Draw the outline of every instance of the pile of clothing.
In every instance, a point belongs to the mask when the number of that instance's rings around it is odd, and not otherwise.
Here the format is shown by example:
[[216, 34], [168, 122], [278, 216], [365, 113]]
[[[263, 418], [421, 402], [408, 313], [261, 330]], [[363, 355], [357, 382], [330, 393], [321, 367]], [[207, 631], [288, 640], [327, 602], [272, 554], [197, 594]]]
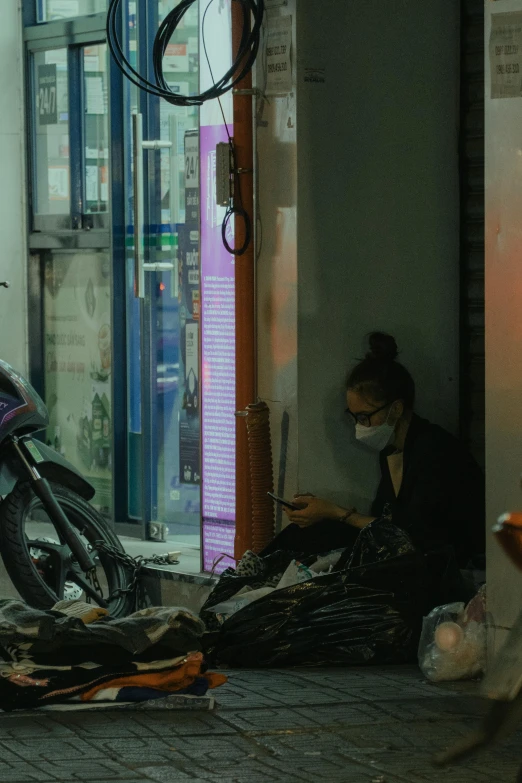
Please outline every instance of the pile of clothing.
[[38, 708], [47, 709], [137, 708], [172, 709], [176, 707], [201, 706], [211, 710], [214, 700], [207, 698], [207, 691], [226, 683], [225, 675], [207, 672], [201, 648], [204, 625], [193, 613], [183, 608], [147, 608], [122, 619], [111, 619], [106, 610], [78, 601], [61, 601], [49, 611], [35, 610], [19, 600], [0, 600], [0, 709], [7, 711]]

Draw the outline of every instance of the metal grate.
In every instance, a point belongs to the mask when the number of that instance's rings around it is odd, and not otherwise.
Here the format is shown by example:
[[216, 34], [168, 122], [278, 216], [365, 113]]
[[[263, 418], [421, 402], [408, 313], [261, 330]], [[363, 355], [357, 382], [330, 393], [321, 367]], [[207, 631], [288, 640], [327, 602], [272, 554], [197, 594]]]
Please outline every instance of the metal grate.
[[484, 57], [484, 0], [462, 0], [461, 41], [461, 129], [460, 133], [461, 211], [461, 252], [460, 257], [461, 279], [460, 392], [460, 414], [461, 436], [481, 466], [485, 464], [485, 360], [484, 337]]

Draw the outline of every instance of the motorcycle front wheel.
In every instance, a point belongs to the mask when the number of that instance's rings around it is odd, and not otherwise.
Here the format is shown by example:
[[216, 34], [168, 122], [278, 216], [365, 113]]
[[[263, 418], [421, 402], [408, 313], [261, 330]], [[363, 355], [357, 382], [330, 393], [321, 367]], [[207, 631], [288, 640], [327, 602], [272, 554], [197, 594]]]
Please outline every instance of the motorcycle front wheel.
[[[76, 598], [97, 605], [105, 601], [111, 617], [122, 617], [135, 610], [135, 595], [118, 591], [126, 589], [133, 575], [129, 567], [115, 557], [114, 552], [125, 554], [121, 543], [101, 515], [83, 498], [61, 485], [50, 482], [53, 494], [96, 564], [95, 574], [87, 575], [82, 571], [72, 553], [55, 528], [41, 501], [32, 490], [29, 482], [17, 483], [15, 488], [4, 500], [0, 507], [0, 549], [5, 568], [16, 589], [28, 604], [38, 609], [50, 609], [59, 601], [69, 598]], [[105, 547], [97, 545], [101, 541]]]

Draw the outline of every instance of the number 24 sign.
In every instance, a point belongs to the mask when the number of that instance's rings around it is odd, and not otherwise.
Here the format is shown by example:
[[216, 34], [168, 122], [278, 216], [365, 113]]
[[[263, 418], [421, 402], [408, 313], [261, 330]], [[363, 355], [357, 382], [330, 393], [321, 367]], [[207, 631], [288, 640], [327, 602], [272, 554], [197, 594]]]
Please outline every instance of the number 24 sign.
[[38, 67], [38, 112], [40, 125], [48, 125], [57, 123], [57, 89], [56, 64], [43, 65]]
[[188, 132], [185, 137], [185, 188], [195, 188], [199, 187], [199, 142], [197, 134], [192, 132]]

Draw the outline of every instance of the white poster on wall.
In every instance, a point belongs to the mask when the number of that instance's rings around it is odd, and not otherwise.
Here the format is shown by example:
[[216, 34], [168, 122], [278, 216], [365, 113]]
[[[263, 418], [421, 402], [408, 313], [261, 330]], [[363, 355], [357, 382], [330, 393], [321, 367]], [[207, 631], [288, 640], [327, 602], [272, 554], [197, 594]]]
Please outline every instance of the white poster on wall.
[[490, 51], [491, 81], [491, 98], [515, 98], [522, 97], [522, 12], [493, 14], [491, 18], [491, 30], [489, 47]]
[[91, 165], [87, 165], [85, 169], [86, 173], [86, 181], [85, 185], [86, 191], [86, 200], [90, 202], [98, 201], [98, 166]]
[[83, 61], [84, 72], [98, 72], [104, 69], [103, 64], [104, 66], [103, 58], [100, 60], [100, 49], [97, 45], [92, 47], [85, 47]]
[[69, 199], [69, 170], [68, 166], [48, 166], [48, 193], [50, 201], [63, 201]]
[[106, 100], [103, 77], [99, 76], [90, 76], [85, 78], [86, 112], [87, 114], [94, 115], [102, 115], [107, 113]]
[[163, 60], [163, 68], [165, 72], [185, 73], [189, 71], [189, 59], [187, 47], [187, 44], [175, 43], [177, 44], [168, 44], [166, 48]]
[[266, 62], [266, 81], [265, 94], [270, 95], [286, 94], [292, 90], [291, 46], [292, 40], [292, 16], [286, 16], [269, 19], [265, 50]]
[[65, 18], [69, 18], [79, 16], [79, 0], [48, 0], [47, 9], [46, 21], [51, 21]]

